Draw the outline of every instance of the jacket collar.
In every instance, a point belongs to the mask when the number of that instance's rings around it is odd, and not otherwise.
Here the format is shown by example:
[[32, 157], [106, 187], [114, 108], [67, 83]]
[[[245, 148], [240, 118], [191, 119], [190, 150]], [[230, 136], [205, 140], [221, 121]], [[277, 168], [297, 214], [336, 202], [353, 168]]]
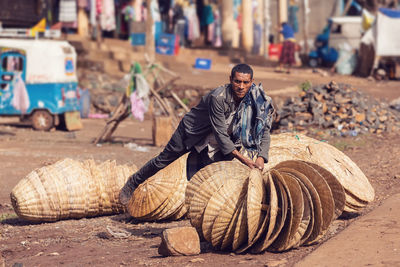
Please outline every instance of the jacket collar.
[[230, 83], [225, 85], [225, 95], [226, 93], [225, 102], [228, 104], [232, 104], [232, 103], [234, 104], [235, 102], [233, 98], [232, 87], [232, 86]]

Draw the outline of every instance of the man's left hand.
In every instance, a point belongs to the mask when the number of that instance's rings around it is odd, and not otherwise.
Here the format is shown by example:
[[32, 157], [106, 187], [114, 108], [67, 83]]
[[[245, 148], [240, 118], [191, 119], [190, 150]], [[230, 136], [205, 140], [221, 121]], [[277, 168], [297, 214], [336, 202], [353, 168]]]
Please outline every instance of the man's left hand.
[[256, 165], [258, 169], [260, 169], [262, 171], [264, 167], [264, 158], [260, 157], [258, 157], [255, 162]]

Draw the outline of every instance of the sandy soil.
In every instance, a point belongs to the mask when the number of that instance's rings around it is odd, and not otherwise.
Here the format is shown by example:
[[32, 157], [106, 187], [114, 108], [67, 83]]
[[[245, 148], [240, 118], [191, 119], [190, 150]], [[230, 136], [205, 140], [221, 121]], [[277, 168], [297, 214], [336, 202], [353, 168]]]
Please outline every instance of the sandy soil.
[[[83, 120], [84, 129], [77, 132], [66, 132], [62, 131], [40, 132], [34, 131], [29, 127], [18, 124], [15, 119], [0, 118], [0, 159], [1, 163], [0, 182], [0, 252], [5, 261], [6, 266], [12, 266], [16, 263], [21, 263], [25, 266], [46, 266], [53, 265], [74, 266], [78, 265], [115, 266], [127, 265], [131, 266], [146, 265], [169, 266], [173, 264], [180, 266], [219, 266], [223, 265], [292, 266], [327, 241], [380, 205], [389, 197], [400, 192], [400, 133], [396, 132], [379, 135], [365, 135], [354, 137], [339, 138], [327, 137], [328, 141], [344, 151], [364, 172], [370, 180], [376, 192], [376, 199], [361, 214], [344, 216], [333, 222], [327, 234], [320, 244], [301, 248], [282, 253], [266, 253], [259, 255], [246, 254], [238, 255], [213, 251], [207, 244], [202, 243], [202, 252], [199, 256], [181, 257], [160, 257], [156, 251], [160, 242], [159, 235], [163, 229], [191, 224], [186, 220], [161, 223], [146, 223], [134, 221], [126, 214], [74, 220], [66, 220], [53, 223], [31, 224], [17, 218], [10, 205], [9, 194], [18, 181], [35, 168], [68, 157], [81, 160], [91, 158], [100, 161], [115, 159], [118, 164], [133, 163], [140, 166], [161, 151], [151, 145], [151, 122], [147, 120], [141, 123], [131, 119], [125, 120], [115, 132], [113, 142], [96, 146], [91, 143], [105, 125], [104, 120]], [[387, 100], [400, 97], [399, 82], [375, 82], [360, 78], [339, 76], [331, 77], [323, 77], [308, 70], [295, 70], [291, 75], [274, 73], [272, 69], [256, 67], [256, 79], [263, 82], [265, 88], [269, 88], [272, 96], [277, 97], [297, 94], [297, 85], [307, 79], [315, 83], [327, 82], [333, 79], [339, 82], [346, 82], [373, 96]], [[213, 72], [174, 69], [181, 74], [180, 84], [193, 84], [193, 81], [206, 87], [213, 87], [227, 81], [229, 75], [225, 68], [216, 66]], [[131, 236], [122, 240], [106, 235], [108, 225], [131, 232]], [[130, 149], [128, 143], [136, 143], [147, 151], [143, 152]]]

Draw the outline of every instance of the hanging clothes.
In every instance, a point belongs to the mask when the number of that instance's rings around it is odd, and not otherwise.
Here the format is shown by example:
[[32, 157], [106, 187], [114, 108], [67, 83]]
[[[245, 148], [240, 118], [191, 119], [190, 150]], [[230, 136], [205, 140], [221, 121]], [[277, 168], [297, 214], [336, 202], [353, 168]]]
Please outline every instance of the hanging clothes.
[[176, 4], [173, 9], [173, 20], [174, 30], [174, 34], [179, 36], [179, 44], [180, 46], [184, 46], [186, 37], [185, 34], [186, 22], [182, 7], [180, 4]]
[[102, 13], [103, 9], [103, 0], [96, 0], [96, 9], [97, 15], [100, 15]]
[[144, 115], [146, 111], [145, 106], [143, 100], [139, 97], [137, 96], [137, 92], [133, 92], [130, 96], [131, 107], [131, 111], [134, 118], [138, 119], [139, 121], [143, 121], [144, 119]]
[[135, 16], [135, 21], [139, 21], [139, 22], [143, 20], [142, 15], [143, 15], [142, 12], [142, 5], [143, 1], [141, 0], [136, 0], [134, 3], [134, 4], [133, 8], [134, 6]]
[[24, 82], [21, 76], [22, 72], [16, 72], [16, 76], [13, 82], [13, 92], [12, 105], [15, 109], [20, 110], [22, 114], [26, 113], [26, 112], [30, 105], [29, 96]]
[[115, 13], [114, 4], [114, 0], [103, 0], [102, 4], [102, 12], [100, 16], [100, 23], [102, 30], [109, 31], [115, 30], [116, 28]]
[[233, 0], [233, 11], [234, 19], [236, 20], [238, 17], [239, 16], [242, 2], [242, 0]]
[[205, 5], [203, 9], [202, 16], [200, 20], [200, 25], [202, 26], [206, 26], [212, 24], [214, 21], [214, 17], [212, 7], [211, 5]]
[[214, 13], [213, 11], [214, 19], [214, 28], [213, 39], [212, 43], [214, 47], [221, 47], [222, 45], [222, 30], [221, 26], [222, 22], [221, 21], [221, 17], [220, 12], [218, 8], [215, 8]]
[[299, 7], [296, 5], [290, 5], [288, 9], [288, 23], [292, 28], [294, 32], [295, 33], [297, 33], [299, 31], [299, 27], [297, 13], [299, 11]]
[[59, 21], [65, 23], [75, 23], [77, 20], [77, 9], [76, 0], [62, 0], [60, 1], [59, 16]]
[[150, 9], [151, 11], [153, 21], [156, 22], [161, 21], [160, 9], [159, 8], [158, 1], [156, 0], [152, 0], [151, 3]]
[[89, 19], [90, 23], [93, 27], [96, 26], [97, 23], [96, 18], [97, 14], [95, 13], [97, 13], [96, 6], [96, 0], [90, 0], [90, 16], [89, 14], [90, 18]]
[[253, 44], [252, 53], [255, 54], [259, 54], [260, 52], [262, 37], [262, 25], [255, 23], [254, 24], [253, 40]]
[[184, 15], [186, 18], [188, 22], [187, 38], [189, 41], [193, 41], [199, 38], [200, 36], [200, 25], [195, 6], [192, 3], [191, 5], [184, 7]]
[[78, 0], [78, 7], [81, 8], [87, 9], [89, 7], [89, 3], [87, 2], [90, 0]]

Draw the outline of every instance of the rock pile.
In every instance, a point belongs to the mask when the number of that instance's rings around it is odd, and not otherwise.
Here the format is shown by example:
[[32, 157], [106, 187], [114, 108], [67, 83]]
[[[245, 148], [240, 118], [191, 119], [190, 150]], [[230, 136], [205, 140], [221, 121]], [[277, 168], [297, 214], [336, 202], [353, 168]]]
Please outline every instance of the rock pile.
[[381, 133], [387, 131], [400, 130], [400, 113], [395, 110], [389, 108], [388, 104], [373, 99], [363, 94], [350, 85], [346, 84], [338, 84], [333, 81], [328, 84], [304, 88], [298, 97], [288, 98], [282, 107], [278, 109], [276, 125], [275, 126], [283, 132], [289, 130], [297, 130], [302, 131], [311, 126], [321, 127], [329, 130], [330, 134], [341, 136], [350, 135], [354, 136], [360, 133]]

